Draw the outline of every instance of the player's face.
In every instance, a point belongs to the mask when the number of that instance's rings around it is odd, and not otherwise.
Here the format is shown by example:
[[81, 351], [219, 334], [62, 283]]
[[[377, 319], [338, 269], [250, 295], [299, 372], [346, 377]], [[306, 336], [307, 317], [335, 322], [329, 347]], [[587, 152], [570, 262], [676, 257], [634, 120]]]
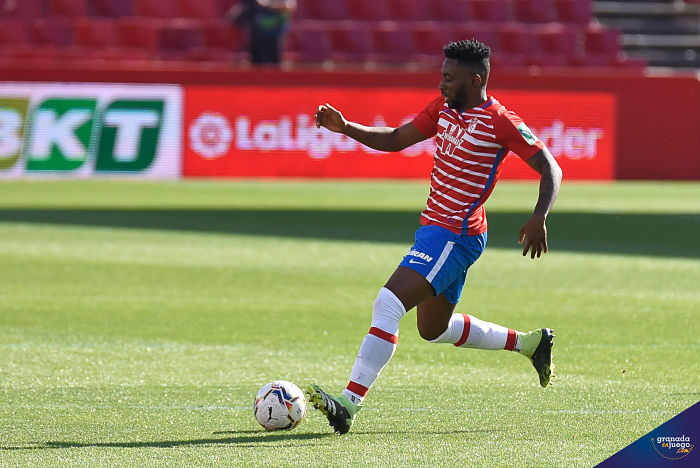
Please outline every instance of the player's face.
[[445, 101], [448, 107], [455, 109], [464, 109], [468, 100], [468, 88], [471, 81], [471, 75], [467, 67], [461, 66], [457, 60], [446, 58], [443, 63], [442, 68], [442, 78], [440, 82], [439, 87], [441, 94], [445, 97]]

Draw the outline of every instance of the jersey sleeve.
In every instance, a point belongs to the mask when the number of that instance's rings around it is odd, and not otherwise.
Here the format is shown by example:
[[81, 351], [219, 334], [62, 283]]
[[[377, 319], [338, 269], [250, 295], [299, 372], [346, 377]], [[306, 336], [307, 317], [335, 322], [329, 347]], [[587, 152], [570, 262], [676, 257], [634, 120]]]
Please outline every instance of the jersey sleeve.
[[527, 127], [522, 118], [512, 111], [507, 111], [498, 118], [498, 128], [497, 137], [500, 144], [520, 157], [521, 159], [526, 160], [544, 148], [543, 142]]
[[435, 136], [437, 132], [438, 115], [443, 106], [444, 99], [441, 95], [428, 104], [411, 122], [419, 131], [429, 138]]

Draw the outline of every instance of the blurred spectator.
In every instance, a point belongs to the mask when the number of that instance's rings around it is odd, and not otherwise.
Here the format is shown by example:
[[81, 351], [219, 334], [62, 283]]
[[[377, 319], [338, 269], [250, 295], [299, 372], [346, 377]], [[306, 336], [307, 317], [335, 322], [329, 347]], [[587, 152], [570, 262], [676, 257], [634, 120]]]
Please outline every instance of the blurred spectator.
[[6, 13], [10, 14], [14, 13], [17, 9], [17, 1], [15, 0], [3, 0], [1, 5], [0, 6], [0, 13]]
[[289, 22], [296, 8], [296, 0], [241, 0], [229, 10], [229, 16], [237, 26], [249, 30], [249, 49], [251, 62], [257, 64], [276, 64], [280, 62], [283, 45], [284, 36], [288, 29]]

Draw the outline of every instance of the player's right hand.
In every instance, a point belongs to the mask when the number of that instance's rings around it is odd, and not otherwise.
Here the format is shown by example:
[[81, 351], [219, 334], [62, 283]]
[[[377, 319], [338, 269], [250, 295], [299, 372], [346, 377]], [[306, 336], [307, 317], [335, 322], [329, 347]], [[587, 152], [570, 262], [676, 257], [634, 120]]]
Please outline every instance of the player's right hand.
[[329, 104], [327, 103], [319, 105], [314, 117], [317, 128], [324, 127], [334, 132], [343, 133], [347, 125], [347, 121], [340, 112]]

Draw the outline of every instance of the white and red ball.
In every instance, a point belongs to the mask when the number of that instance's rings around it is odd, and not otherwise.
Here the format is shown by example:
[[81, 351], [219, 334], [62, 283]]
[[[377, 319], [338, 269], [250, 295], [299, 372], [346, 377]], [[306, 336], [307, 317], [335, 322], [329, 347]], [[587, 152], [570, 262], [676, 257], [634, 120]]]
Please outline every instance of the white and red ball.
[[257, 421], [268, 431], [279, 430], [287, 430], [292, 429], [298, 425], [304, 417], [306, 412], [306, 398], [302, 390], [297, 386], [289, 381], [277, 380], [263, 386], [258, 392], [255, 399], [254, 408], [254, 413]]

